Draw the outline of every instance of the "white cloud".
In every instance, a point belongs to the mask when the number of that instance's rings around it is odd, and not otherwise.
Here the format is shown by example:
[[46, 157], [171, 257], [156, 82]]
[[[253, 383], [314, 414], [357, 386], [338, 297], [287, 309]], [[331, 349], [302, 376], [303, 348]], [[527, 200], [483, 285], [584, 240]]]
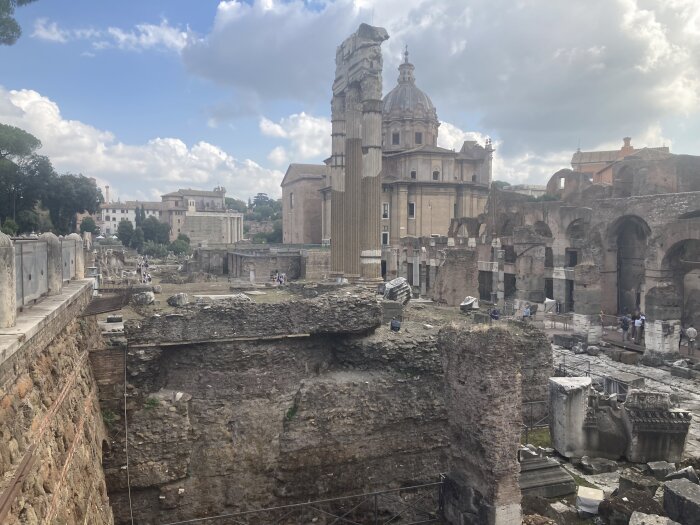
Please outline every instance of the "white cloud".
[[447, 122], [441, 122], [438, 132], [438, 146], [448, 149], [459, 151], [465, 141], [476, 141], [483, 145], [488, 137], [478, 132], [470, 131], [464, 131], [452, 124]]
[[43, 40], [60, 43], [65, 43], [69, 40], [70, 36], [67, 32], [59, 28], [57, 22], [51, 22], [46, 18], [38, 18], [35, 22], [34, 27], [34, 31], [31, 36]]
[[[132, 29], [127, 30], [116, 27], [109, 27], [103, 30], [88, 28], [66, 29], [62, 28], [54, 21], [50, 21], [46, 18], [40, 18], [35, 21], [34, 31], [32, 37], [51, 42], [64, 43], [81, 40], [90, 42], [93, 49], [98, 50], [113, 48], [131, 51], [154, 50], [167, 50], [179, 53], [187, 44], [190, 39], [194, 38], [189, 28], [182, 28], [173, 26], [164, 18], [159, 25], [146, 23], [138, 24]], [[84, 56], [95, 56], [83, 52]]]
[[176, 138], [155, 138], [144, 144], [124, 144], [111, 133], [78, 121], [64, 118], [55, 102], [35, 91], [29, 90], [8, 91], [0, 86], [0, 122], [20, 127], [35, 135], [43, 143], [40, 153], [49, 156], [57, 171], [79, 173], [109, 182], [112, 193], [123, 198], [153, 199], [162, 193], [182, 187], [211, 188], [220, 184], [226, 187], [230, 195], [243, 198], [262, 191], [276, 197], [280, 194], [280, 184], [283, 174], [277, 170], [266, 169], [250, 159], [237, 159], [216, 146], [202, 141], [190, 146]]
[[290, 162], [299, 162], [313, 159], [318, 160], [330, 155], [331, 145], [331, 123], [327, 118], [314, 117], [303, 112], [298, 114], [293, 114], [280, 120], [276, 123], [264, 117], [260, 119], [259, 127], [262, 134], [269, 137], [286, 139], [289, 143], [287, 148], [280, 146], [274, 148], [268, 156], [268, 160], [280, 168]]

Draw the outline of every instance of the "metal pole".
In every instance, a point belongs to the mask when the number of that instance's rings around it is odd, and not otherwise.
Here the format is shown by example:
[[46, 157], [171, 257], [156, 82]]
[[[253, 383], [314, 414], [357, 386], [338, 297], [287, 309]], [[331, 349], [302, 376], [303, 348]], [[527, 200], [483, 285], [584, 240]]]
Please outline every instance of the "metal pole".
[[21, 306], [23, 307], [25, 303], [24, 299], [25, 297], [24, 288], [23, 255], [23, 245], [20, 241], [19, 245], [20, 247], [20, 266], [19, 271], [21, 286]]
[[374, 525], [378, 525], [379, 521], [378, 514], [378, 500], [377, 502], [378, 497], [376, 493], [374, 496]]

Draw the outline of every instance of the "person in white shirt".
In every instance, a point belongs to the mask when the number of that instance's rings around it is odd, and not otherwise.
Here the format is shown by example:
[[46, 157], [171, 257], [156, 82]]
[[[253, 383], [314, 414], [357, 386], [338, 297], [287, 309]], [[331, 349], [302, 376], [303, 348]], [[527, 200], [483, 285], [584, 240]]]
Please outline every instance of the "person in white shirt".
[[634, 319], [635, 333], [634, 343], [638, 345], [640, 344], [641, 334], [642, 321], [641, 316], [638, 316]]
[[684, 331], [688, 340], [689, 355], [694, 355], [695, 343], [697, 336], [697, 331], [692, 324]]

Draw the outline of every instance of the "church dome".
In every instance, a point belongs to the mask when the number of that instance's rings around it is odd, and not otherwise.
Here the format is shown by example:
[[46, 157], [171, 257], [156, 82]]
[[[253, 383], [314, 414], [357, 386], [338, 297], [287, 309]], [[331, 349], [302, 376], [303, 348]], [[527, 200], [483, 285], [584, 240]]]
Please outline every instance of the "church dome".
[[405, 57], [405, 61], [399, 67], [400, 72], [397, 86], [386, 95], [383, 100], [383, 114], [385, 119], [398, 118], [411, 118], [437, 120], [437, 116], [435, 107], [427, 94], [417, 87], [415, 83], [414, 66], [408, 62], [408, 53], [406, 50]]

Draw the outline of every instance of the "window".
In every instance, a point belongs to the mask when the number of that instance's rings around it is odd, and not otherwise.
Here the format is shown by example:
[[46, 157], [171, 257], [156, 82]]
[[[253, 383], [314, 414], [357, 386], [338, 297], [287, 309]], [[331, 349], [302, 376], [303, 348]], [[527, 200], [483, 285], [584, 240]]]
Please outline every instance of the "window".
[[392, 136], [392, 144], [395, 145], [399, 145], [400, 143], [400, 134], [398, 133], [393, 133]]
[[438, 181], [440, 177], [440, 172], [436, 170], [437, 171], [433, 171], [432, 177], [434, 181]]
[[382, 232], [381, 235], [381, 242], [382, 246], [388, 246], [389, 244], [389, 232]]
[[389, 203], [385, 203], [382, 203], [382, 219], [389, 219]]
[[576, 250], [568, 249], [568, 247], [565, 251], [566, 261], [566, 266], [570, 268], [576, 267], [578, 259], [578, 254]]
[[289, 201], [290, 209], [293, 209], [294, 207], [294, 195], [292, 191], [289, 196]]
[[415, 170], [412, 170], [410, 173], [410, 178], [414, 180], [417, 178], [417, 174]]
[[[545, 262], [544, 264], [545, 268], [553, 268], [554, 264], [553, 263], [554, 258], [553, 257], [553, 248], [549, 247], [545, 247]], [[551, 294], [546, 296], [548, 298], [552, 298]]]
[[122, 214], [126, 214], [127, 212], [127, 210], [122, 209], [121, 212]]
[[105, 220], [108, 221], [110, 221], [110, 217], [108, 214], [106, 217], [105, 215]]
[[114, 214], [118, 212], [117, 211], [116, 209], [112, 209], [112, 213]]
[[116, 222], [116, 217], [113, 217], [112, 220], [114, 222]]
[[409, 202], [408, 205], [408, 218], [411, 219], [415, 219], [415, 203], [413, 202]]
[[421, 144], [423, 143], [422, 132], [416, 132], [415, 135], [415, 144]]
[[565, 181], [566, 181], [564, 177], [560, 177], [559, 181], [559, 185], [560, 189], [564, 189], [565, 187]]

